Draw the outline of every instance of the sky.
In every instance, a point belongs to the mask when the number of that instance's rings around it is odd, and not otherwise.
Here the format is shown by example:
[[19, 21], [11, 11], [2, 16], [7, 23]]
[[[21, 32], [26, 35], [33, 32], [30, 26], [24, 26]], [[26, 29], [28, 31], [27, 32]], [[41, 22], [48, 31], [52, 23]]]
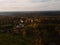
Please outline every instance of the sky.
[[59, 10], [60, 12], [60, 0], [0, 0], [0, 11], [48, 11]]

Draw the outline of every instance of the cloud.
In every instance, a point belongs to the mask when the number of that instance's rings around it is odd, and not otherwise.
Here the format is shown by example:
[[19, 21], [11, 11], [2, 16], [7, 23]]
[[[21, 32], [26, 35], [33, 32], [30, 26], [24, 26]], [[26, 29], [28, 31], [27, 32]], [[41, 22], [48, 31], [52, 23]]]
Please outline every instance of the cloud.
[[59, 6], [60, 2], [59, 0], [53, 0], [45, 1], [41, 2], [43, 1], [39, 2], [38, 1], [36, 2], [32, 2], [32, 0], [0, 0], [0, 11], [40, 11], [53, 10], [60, 10], [60, 4]]

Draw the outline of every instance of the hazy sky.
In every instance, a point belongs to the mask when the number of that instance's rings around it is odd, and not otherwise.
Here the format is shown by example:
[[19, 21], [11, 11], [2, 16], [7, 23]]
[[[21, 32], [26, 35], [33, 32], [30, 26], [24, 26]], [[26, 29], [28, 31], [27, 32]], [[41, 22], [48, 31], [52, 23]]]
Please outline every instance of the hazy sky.
[[41, 11], [54, 10], [60, 10], [60, 0], [0, 0], [0, 11]]

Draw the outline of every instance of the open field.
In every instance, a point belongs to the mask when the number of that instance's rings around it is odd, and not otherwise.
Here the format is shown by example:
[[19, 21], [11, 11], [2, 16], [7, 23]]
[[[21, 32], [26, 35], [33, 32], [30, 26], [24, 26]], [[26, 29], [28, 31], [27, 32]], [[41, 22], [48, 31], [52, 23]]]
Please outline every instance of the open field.
[[[31, 16], [18, 16], [20, 15], [16, 16], [18, 15], [13, 16], [15, 15], [8, 15], [10, 16], [6, 15], [2, 16], [4, 15], [0, 15], [0, 45], [60, 45], [60, 18], [59, 13], [57, 17], [56, 15], [54, 16], [46, 16], [48, 15], [44, 16], [37, 16], [37, 14], [34, 15], [36, 16], [32, 16], [30, 13]], [[4, 14], [5, 14], [5, 13], [4, 12]], [[17, 13], [16, 12], [16, 14], [17, 14]], [[22, 15], [23, 15], [23, 14], [22, 13]], [[39, 15], [40, 15], [40, 14], [39, 13]]]

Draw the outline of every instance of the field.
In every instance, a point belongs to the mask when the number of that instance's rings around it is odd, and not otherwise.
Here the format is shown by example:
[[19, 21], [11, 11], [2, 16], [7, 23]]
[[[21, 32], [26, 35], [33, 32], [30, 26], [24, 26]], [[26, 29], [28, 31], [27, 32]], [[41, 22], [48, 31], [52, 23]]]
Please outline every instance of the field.
[[0, 45], [60, 45], [60, 16], [46, 16], [32, 17], [18, 16], [0, 16]]

